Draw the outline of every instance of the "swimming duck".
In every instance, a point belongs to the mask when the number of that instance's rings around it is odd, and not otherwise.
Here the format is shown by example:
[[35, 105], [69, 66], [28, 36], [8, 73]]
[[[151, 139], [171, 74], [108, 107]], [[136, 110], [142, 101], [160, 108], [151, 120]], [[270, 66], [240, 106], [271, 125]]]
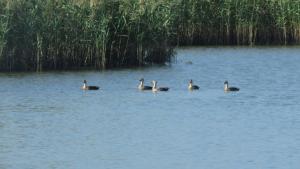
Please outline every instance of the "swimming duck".
[[87, 82], [85, 79], [83, 82], [83, 87], [82, 85], [81, 89], [86, 90], [97, 90], [100, 88], [97, 86], [87, 86]]
[[150, 86], [144, 86], [144, 78], [142, 78], [141, 80], [140, 78], [140, 83], [138, 87], [138, 89], [143, 90], [152, 90], [152, 87]]
[[239, 91], [240, 89], [236, 87], [229, 87], [228, 81], [225, 81], [224, 84], [224, 91], [226, 92], [235, 91]]
[[162, 91], [167, 91], [170, 89], [167, 87], [157, 87], [157, 81], [152, 81], [153, 85], [152, 90], [153, 92]]
[[189, 82], [188, 89], [191, 90], [199, 90], [200, 87], [196, 85], [193, 85], [193, 81], [191, 79]]

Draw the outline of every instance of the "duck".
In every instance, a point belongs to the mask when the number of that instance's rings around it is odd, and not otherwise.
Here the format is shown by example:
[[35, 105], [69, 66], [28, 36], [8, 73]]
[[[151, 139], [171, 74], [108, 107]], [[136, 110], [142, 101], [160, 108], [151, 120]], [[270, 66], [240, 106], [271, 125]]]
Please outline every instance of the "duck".
[[192, 78], [189, 82], [188, 89], [191, 90], [199, 90], [200, 87], [196, 85], [193, 85], [193, 81]]
[[225, 81], [224, 84], [224, 91], [226, 92], [235, 91], [239, 91], [240, 89], [236, 87], [229, 87], [229, 85], [228, 81]]
[[83, 90], [97, 90], [100, 88], [97, 86], [87, 86], [87, 82], [85, 79], [83, 82], [83, 86], [80, 88]]
[[152, 83], [153, 85], [152, 90], [153, 92], [162, 91], [167, 91], [170, 89], [167, 87], [157, 87], [157, 81], [153, 80]]
[[144, 78], [142, 78], [138, 81], [140, 81], [140, 83], [138, 87], [139, 90], [152, 90], [152, 87], [150, 86], [145, 86], [144, 83]]

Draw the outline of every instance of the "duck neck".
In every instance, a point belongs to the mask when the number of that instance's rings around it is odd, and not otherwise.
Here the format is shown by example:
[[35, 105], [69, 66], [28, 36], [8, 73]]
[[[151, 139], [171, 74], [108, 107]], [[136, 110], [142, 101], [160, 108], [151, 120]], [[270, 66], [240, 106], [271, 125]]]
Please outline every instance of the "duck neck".
[[139, 87], [142, 88], [144, 87], [144, 83], [145, 82], [141, 81]]
[[190, 88], [191, 89], [193, 85], [190, 81], [188, 88]]
[[83, 83], [83, 87], [84, 89], [87, 88], [87, 87], [86, 83]]
[[224, 84], [224, 90], [227, 91], [228, 89], [228, 83]]
[[153, 84], [153, 87], [151, 88], [156, 89], [157, 87], [157, 83], [155, 81]]

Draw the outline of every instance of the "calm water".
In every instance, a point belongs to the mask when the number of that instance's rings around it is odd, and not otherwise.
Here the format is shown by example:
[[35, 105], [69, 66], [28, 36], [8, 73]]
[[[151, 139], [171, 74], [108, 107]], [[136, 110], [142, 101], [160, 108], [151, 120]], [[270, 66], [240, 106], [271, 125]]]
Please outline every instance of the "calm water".
[[[0, 74], [0, 169], [7, 169], [168, 169], [254, 169], [300, 169], [300, 159], [300, 48], [231, 48], [193, 48], [177, 49], [177, 61], [170, 66], [141, 69], [131, 69], [100, 72], [26, 73]], [[157, 80], [159, 86], [168, 86], [172, 89], [166, 93], [139, 92], [136, 88], [140, 77], [144, 77], [147, 84], [152, 80]], [[230, 84], [242, 88], [239, 93], [223, 93], [223, 80], [229, 80]], [[98, 85], [103, 88], [99, 91], [81, 91], [82, 79], [87, 79], [90, 85]], [[201, 87], [201, 91], [191, 92], [187, 91], [187, 83], [190, 78]], [[190, 60], [194, 64], [186, 64]]]

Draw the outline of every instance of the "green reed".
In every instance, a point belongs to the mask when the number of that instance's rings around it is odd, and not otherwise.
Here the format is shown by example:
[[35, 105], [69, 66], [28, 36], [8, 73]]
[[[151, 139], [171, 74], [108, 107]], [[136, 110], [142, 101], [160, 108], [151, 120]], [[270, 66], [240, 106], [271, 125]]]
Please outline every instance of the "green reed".
[[300, 44], [300, 0], [89, 0], [1, 0], [0, 5], [0, 71], [32, 71], [78, 69], [104, 69], [117, 67], [140, 66], [167, 62], [171, 61], [173, 54], [173, 47], [177, 45], [278, 45]]

